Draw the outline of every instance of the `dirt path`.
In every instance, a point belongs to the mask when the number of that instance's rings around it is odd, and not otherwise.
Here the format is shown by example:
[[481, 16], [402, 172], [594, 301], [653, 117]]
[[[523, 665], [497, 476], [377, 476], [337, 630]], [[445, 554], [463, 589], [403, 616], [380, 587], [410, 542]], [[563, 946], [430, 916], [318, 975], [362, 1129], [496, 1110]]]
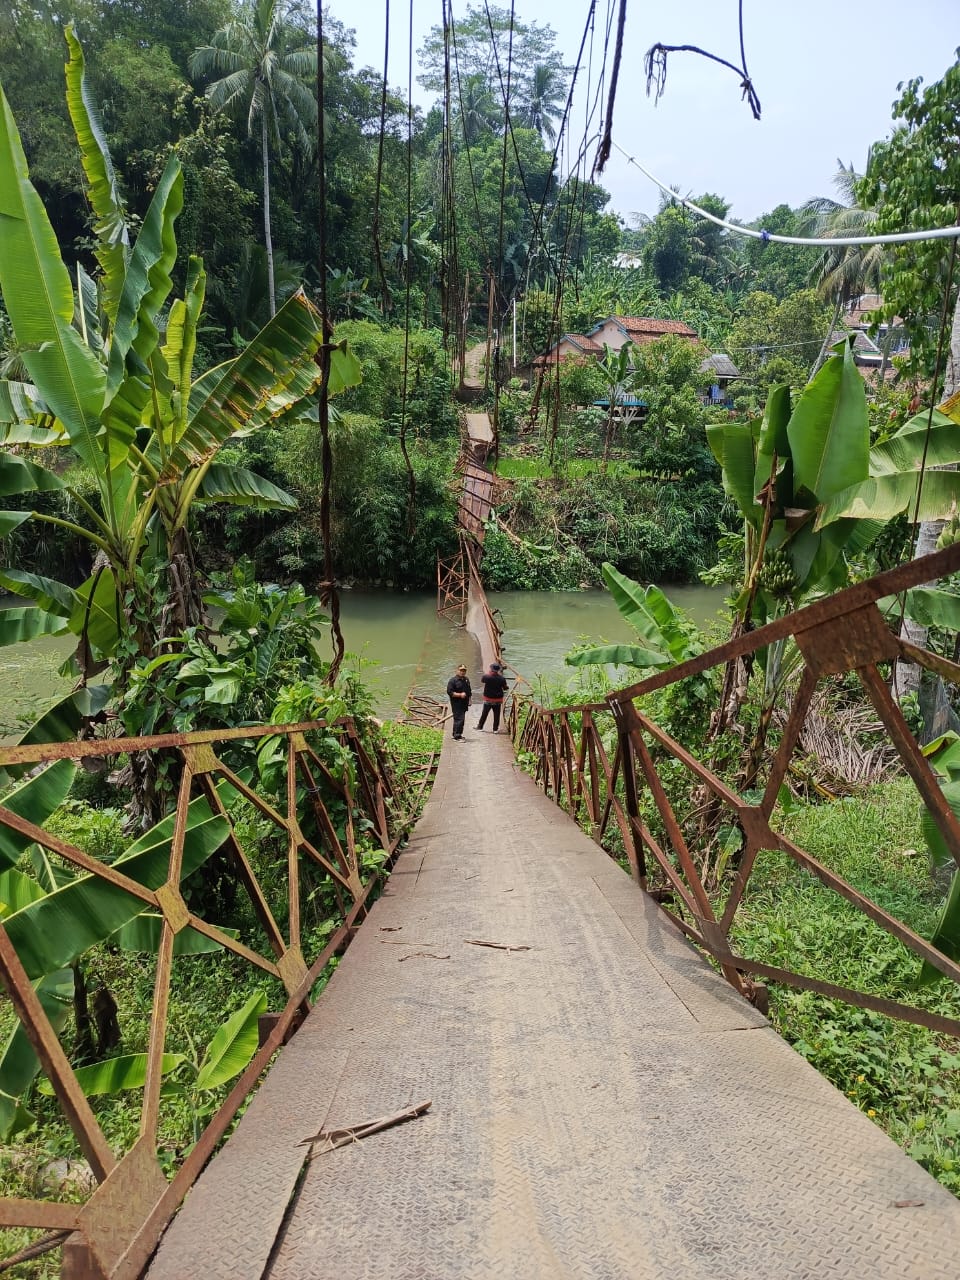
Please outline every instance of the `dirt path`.
[[483, 363], [486, 352], [486, 342], [481, 342], [466, 350], [464, 364], [464, 385], [476, 389], [482, 388], [485, 384], [483, 369]]

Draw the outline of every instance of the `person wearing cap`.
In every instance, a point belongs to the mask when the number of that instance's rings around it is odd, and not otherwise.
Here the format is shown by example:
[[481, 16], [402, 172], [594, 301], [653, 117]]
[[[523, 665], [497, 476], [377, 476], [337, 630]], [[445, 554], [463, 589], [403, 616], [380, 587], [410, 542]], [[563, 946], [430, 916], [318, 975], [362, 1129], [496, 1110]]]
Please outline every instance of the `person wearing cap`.
[[452, 735], [455, 740], [462, 740], [466, 713], [471, 701], [472, 690], [465, 665], [460, 665], [455, 674], [448, 682], [446, 691], [451, 705], [453, 722], [452, 727]]
[[497, 733], [499, 729], [502, 705], [508, 688], [508, 684], [502, 673], [501, 663], [493, 662], [486, 673], [480, 678], [483, 686], [483, 708], [476, 728], [482, 731], [488, 715], [492, 709], [493, 715], [493, 732]]

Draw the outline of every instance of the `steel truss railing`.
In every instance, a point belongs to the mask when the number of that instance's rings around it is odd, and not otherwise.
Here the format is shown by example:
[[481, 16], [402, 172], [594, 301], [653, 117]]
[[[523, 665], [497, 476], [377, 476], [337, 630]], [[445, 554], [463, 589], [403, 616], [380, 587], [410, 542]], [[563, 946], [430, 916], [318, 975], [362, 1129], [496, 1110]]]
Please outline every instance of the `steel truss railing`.
[[[171, 759], [180, 779], [167, 875], [155, 890], [51, 834], [0, 804], [0, 824], [62, 859], [70, 867], [124, 891], [162, 917], [139, 1134], [133, 1148], [119, 1155], [112, 1150], [6, 929], [0, 923], [0, 979], [98, 1184], [83, 1204], [7, 1198], [0, 1201], [0, 1228], [39, 1228], [51, 1233], [24, 1251], [33, 1255], [64, 1244], [64, 1275], [118, 1279], [139, 1277], [161, 1234], [274, 1055], [310, 1008], [310, 991], [329, 962], [349, 941], [379, 880], [376, 875], [364, 877], [360, 854], [362, 838], [373, 842], [388, 870], [409, 824], [407, 818], [429, 781], [433, 758], [395, 780], [377, 746], [367, 746], [350, 718], [330, 724], [320, 721], [209, 732], [0, 748], [0, 766], [35, 766], [62, 759], [91, 760], [158, 752]], [[269, 1021], [269, 1033], [169, 1182], [156, 1157], [175, 938], [188, 926], [284, 985], [287, 1003]], [[266, 954], [191, 911], [182, 887], [189, 805], [199, 795], [225, 825], [224, 849], [233, 875], [245, 889], [269, 948]], [[286, 850], [284, 902], [271, 904], [219, 791], [226, 782], [281, 834]], [[245, 743], [256, 746], [269, 736], [281, 738], [285, 757], [284, 804], [278, 807], [227, 764], [223, 756]], [[316, 954], [305, 956], [301, 914], [306, 890], [301, 873], [307, 863], [331, 881], [343, 921]], [[337, 777], [317, 751], [317, 733], [334, 737], [352, 766]], [[286, 916], [286, 932], [276, 921]]]
[[[530, 699], [514, 699], [509, 722], [517, 751], [534, 756], [536, 781], [602, 844], [615, 823], [634, 879], [646, 890], [651, 872], [659, 883], [653, 894], [677, 926], [718, 963], [726, 979], [745, 996], [763, 1004], [767, 992], [751, 980], [758, 978], [817, 993], [954, 1036], [960, 1035], [960, 1020], [735, 954], [730, 944], [731, 929], [762, 850], [781, 851], [952, 981], [960, 983], [960, 966], [809, 853], [772, 828], [771, 821], [815, 691], [823, 679], [854, 671], [956, 862], [960, 866], [960, 826], [877, 667], [904, 657], [952, 682], [960, 681], [960, 666], [899, 639], [888, 627], [876, 601], [960, 570], [960, 546], [955, 545], [923, 559], [900, 566], [609, 695], [604, 702], [547, 709]], [[759, 651], [792, 636], [802, 656], [803, 667], [778, 749], [757, 784], [762, 799], [756, 804], [741, 796], [643, 712], [644, 695]], [[692, 786], [704, 789], [741, 829], [744, 839], [738, 869], [715, 907], [660, 774], [655, 756], [681, 764]], [[639, 800], [645, 787], [667, 838], [661, 843], [642, 818]]]

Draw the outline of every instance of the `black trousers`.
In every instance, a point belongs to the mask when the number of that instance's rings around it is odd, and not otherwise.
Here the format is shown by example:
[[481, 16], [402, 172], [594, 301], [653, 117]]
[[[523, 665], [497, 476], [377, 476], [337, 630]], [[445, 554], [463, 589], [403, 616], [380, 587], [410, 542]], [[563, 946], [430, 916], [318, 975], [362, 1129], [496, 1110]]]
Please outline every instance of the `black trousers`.
[[451, 699], [452, 717], [452, 734], [454, 738], [461, 738], [463, 734], [464, 722], [468, 707], [468, 700], [464, 698]]
[[489, 712], [492, 710], [493, 714], [493, 728], [495, 732], [499, 729], [501, 714], [502, 704], [498, 702], [494, 703], [484, 701], [482, 711], [477, 726], [478, 729], [482, 729], [486, 721]]

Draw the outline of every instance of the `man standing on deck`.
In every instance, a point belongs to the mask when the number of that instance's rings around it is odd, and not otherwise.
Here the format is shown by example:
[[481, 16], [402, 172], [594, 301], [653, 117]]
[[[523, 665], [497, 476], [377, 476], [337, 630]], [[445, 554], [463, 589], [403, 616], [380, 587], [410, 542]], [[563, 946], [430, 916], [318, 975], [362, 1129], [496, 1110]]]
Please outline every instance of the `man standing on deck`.
[[447, 694], [451, 704], [453, 721], [452, 730], [452, 735], [455, 740], [462, 740], [465, 716], [471, 700], [472, 690], [465, 665], [460, 665], [455, 675], [447, 682]]
[[500, 663], [492, 662], [488, 671], [480, 678], [483, 686], [483, 708], [476, 728], [482, 731], [489, 712], [493, 710], [493, 732], [497, 733], [499, 729], [502, 705], [508, 686], [506, 679], [502, 676], [502, 669]]

